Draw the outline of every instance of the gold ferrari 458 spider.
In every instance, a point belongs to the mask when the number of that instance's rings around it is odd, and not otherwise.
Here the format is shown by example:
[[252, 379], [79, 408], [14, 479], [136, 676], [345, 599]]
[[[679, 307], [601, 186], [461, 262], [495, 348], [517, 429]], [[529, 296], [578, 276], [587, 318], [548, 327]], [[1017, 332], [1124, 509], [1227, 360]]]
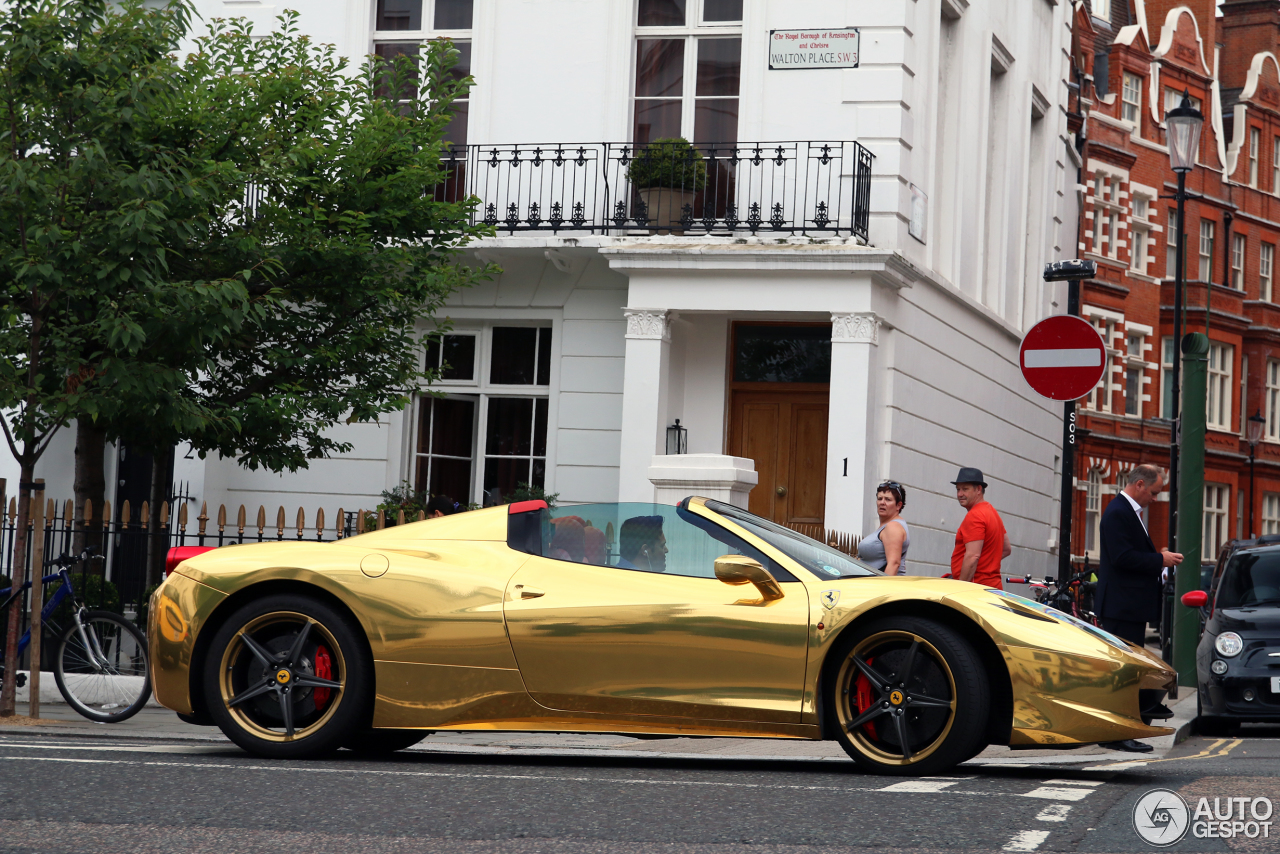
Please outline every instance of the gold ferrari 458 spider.
[[1006, 592], [955, 580], [883, 575], [827, 546], [730, 505], [695, 496], [676, 506], [620, 503], [551, 508], [537, 500], [398, 526], [329, 543], [280, 542], [217, 548], [182, 562], [153, 596], [148, 639], [156, 697], [191, 723], [215, 724], [243, 750], [272, 758], [314, 757], [339, 748], [382, 753], [407, 747], [434, 730], [563, 731], [838, 740], [860, 767], [881, 774], [936, 774], [971, 758], [989, 744], [1057, 748], [1170, 733], [1142, 722], [1176, 686], [1175, 672], [1150, 653], [1078, 620]]

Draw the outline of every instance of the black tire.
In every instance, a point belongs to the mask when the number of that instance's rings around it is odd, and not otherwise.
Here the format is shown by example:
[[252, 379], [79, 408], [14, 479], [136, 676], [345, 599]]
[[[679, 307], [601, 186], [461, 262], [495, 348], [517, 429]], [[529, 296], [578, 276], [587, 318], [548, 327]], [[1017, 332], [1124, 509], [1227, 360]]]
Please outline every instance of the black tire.
[[[133, 716], [144, 707], [151, 695], [146, 640], [141, 631], [131, 622], [119, 615], [105, 611], [83, 611], [82, 616], [84, 635], [73, 620], [58, 642], [54, 665], [54, 678], [60, 692], [72, 709], [90, 720], [105, 723], [121, 722]], [[86, 647], [86, 641], [93, 647], [92, 651]]]
[[379, 729], [364, 729], [356, 732], [344, 742], [343, 747], [352, 752], [366, 756], [384, 756], [408, 748], [418, 743], [431, 733], [426, 730]]
[[942, 773], [982, 751], [990, 708], [990, 680], [978, 654], [958, 632], [940, 623], [925, 618], [903, 617], [879, 620], [845, 633], [829, 654], [824, 675], [826, 712], [836, 724], [837, 739], [861, 770], [882, 775], [928, 775]]
[[236, 610], [218, 630], [210, 646], [202, 677], [210, 715], [225, 735], [244, 750], [259, 756], [280, 759], [316, 758], [337, 750], [370, 718], [373, 695], [373, 668], [368, 646], [360, 628], [349, 617], [324, 601], [304, 595], [276, 594], [248, 603]]
[[1194, 726], [1195, 733], [1203, 737], [1219, 738], [1229, 737], [1235, 735], [1239, 729], [1238, 723], [1227, 719], [1202, 715], [1201, 697], [1197, 694], [1197, 716]]

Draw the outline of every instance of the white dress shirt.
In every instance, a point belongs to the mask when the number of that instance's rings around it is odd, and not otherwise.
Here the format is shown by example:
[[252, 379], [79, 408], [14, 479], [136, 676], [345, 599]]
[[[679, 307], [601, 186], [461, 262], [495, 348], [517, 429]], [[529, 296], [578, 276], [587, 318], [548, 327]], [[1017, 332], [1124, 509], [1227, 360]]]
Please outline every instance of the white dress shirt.
[[1127, 492], [1122, 490], [1120, 493], [1128, 502], [1132, 506], [1140, 521], [1145, 531], [1147, 531], [1147, 525], [1142, 516], [1142, 509], [1136, 500], [1131, 497]]

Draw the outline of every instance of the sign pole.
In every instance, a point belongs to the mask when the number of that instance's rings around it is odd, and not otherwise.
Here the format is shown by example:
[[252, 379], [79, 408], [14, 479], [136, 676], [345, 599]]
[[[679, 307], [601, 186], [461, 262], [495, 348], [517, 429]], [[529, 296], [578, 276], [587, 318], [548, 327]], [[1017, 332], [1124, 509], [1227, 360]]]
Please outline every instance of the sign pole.
[[[1077, 430], [1076, 399], [1064, 401], [1061, 474], [1060, 513], [1057, 579], [1061, 582], [1071, 576], [1071, 542], [1074, 496], [1074, 466], [1077, 448], [1076, 435]], [[1068, 281], [1067, 316], [1080, 316], [1080, 280], [1096, 275], [1096, 263], [1076, 260], [1057, 262], [1046, 265], [1044, 275], [1046, 281]]]

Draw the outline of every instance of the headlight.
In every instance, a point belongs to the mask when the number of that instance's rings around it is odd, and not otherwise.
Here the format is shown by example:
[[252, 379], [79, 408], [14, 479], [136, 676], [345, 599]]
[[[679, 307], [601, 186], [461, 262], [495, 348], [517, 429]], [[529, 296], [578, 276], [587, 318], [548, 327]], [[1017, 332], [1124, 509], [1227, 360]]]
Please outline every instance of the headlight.
[[1220, 659], [1215, 659], [1211, 665], [1211, 669], [1212, 673], [1219, 676], [1225, 674], [1228, 668], [1227, 662]]
[[1240, 636], [1233, 632], [1224, 632], [1218, 636], [1215, 642], [1215, 649], [1221, 655], [1228, 658], [1238, 655], [1243, 650], [1243, 642]]

